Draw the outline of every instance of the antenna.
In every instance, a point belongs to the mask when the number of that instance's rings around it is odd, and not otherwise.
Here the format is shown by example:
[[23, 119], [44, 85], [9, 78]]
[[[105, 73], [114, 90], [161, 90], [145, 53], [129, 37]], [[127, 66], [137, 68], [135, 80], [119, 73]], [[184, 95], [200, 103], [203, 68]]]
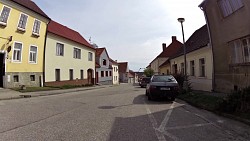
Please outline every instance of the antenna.
[[91, 43], [91, 35], [89, 38], [89, 42]]

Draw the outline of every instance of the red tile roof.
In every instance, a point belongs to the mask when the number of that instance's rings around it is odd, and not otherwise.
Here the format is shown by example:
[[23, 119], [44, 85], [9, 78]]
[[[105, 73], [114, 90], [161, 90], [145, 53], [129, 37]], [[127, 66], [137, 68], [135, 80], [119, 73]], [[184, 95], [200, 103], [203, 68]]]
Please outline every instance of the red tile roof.
[[127, 72], [128, 62], [119, 62], [121, 63], [117, 63], [119, 64], [118, 67], [120, 73], [126, 73]]
[[159, 58], [166, 58], [171, 57], [176, 54], [183, 45], [182, 43], [177, 40], [176, 40], [175, 36], [174, 39], [172, 36], [172, 42], [168, 47], [164, 48], [164, 50], [153, 60], [150, 64], [155, 60]]
[[169, 59], [167, 60], [162, 64], [159, 66], [160, 68], [168, 64], [170, 64], [170, 60]]
[[113, 64], [118, 65], [117, 61], [112, 60], [114, 59], [109, 58], [110, 62]]
[[96, 68], [100, 68], [100, 64], [96, 62], [95, 65]]
[[30, 10], [44, 17], [49, 18], [35, 3], [33, 1], [29, 0], [10, 0]]
[[51, 21], [48, 25], [48, 32], [52, 33], [65, 38], [80, 44], [84, 45], [89, 48], [94, 49], [78, 32], [71, 29], [54, 21]]
[[100, 57], [100, 56], [105, 49], [106, 48], [96, 48], [96, 57]]

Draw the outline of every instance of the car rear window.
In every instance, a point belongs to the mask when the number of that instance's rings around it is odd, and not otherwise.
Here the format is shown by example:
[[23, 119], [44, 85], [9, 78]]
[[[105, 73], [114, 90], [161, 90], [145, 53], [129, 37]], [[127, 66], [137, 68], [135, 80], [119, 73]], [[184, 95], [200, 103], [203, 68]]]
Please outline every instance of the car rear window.
[[154, 76], [152, 80], [154, 82], [171, 82], [175, 81], [175, 78], [172, 76]]

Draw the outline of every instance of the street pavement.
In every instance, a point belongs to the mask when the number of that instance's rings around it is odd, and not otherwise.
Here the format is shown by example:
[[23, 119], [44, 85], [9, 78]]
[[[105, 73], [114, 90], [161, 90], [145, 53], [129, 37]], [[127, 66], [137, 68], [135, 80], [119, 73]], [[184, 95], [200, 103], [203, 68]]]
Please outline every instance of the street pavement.
[[156, 101], [148, 101], [145, 95], [145, 88], [141, 88], [127, 84], [122, 85], [82, 91], [71, 91], [58, 95], [51, 95], [39, 97], [35, 97], [20, 99], [4, 100], [0, 101], [0, 141], [78, 141], [232, 141], [250, 141], [250, 127], [242, 123], [213, 114], [213, 113], [195, 108], [180, 100], [173, 102], [160, 100]]

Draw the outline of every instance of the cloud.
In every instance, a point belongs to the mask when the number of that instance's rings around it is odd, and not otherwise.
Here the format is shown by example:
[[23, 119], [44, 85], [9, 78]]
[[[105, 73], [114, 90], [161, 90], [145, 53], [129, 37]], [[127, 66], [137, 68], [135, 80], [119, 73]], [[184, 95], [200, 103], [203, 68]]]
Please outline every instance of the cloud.
[[202, 0], [104, 0], [86, 0], [82, 1], [78, 0], [55, 0], [51, 1], [47, 0], [34, 0], [52, 19], [73, 29], [76, 30], [84, 36], [87, 40], [91, 37], [92, 41], [101, 47], [106, 47], [111, 58], [120, 61], [128, 61], [131, 69], [136, 71], [139, 68], [146, 67], [162, 50], [162, 43], [167, 43], [167, 45], [171, 43], [171, 36], [177, 36], [177, 39], [182, 42], [182, 37], [180, 23], [179, 24], [176, 18], [183, 17], [187, 20], [184, 23], [184, 28], [186, 40], [197, 29], [206, 23], [202, 12], [198, 7]]

